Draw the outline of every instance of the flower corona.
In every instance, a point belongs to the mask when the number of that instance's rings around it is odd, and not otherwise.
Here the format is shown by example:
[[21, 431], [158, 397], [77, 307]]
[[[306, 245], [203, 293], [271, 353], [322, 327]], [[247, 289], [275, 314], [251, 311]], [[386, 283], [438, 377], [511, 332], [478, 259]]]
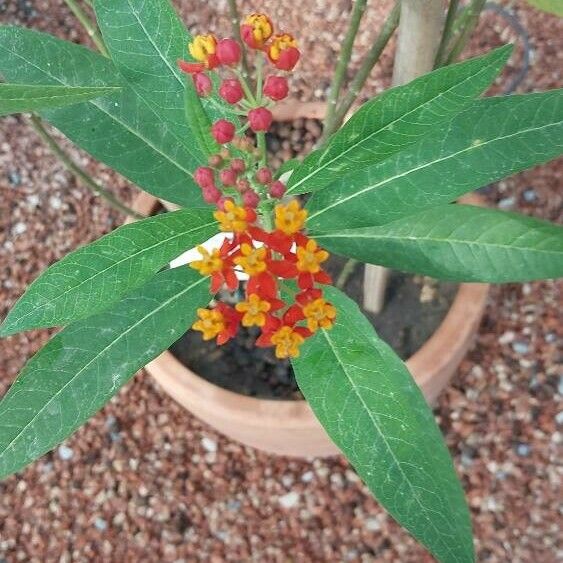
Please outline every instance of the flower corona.
[[[278, 71], [292, 71], [300, 57], [297, 41], [289, 33], [275, 32], [273, 21], [265, 14], [253, 13], [242, 21], [240, 42], [231, 38], [218, 39], [212, 34], [195, 36], [187, 49], [195, 62], [178, 61], [179, 68], [192, 76], [197, 94], [201, 97], [212, 95], [214, 85], [208, 71], [224, 71], [216, 93], [232, 109], [210, 126], [211, 137], [221, 146], [220, 152], [209, 157], [207, 163], [196, 169], [193, 176], [205, 202], [216, 206], [214, 216], [226, 238], [219, 248], [196, 247], [201, 257], [189, 264], [203, 276], [209, 276], [211, 294], [223, 291], [238, 292], [242, 285], [245, 295], [233, 307], [219, 300], [210, 309], [199, 309], [193, 329], [201, 332], [204, 340], [216, 339], [217, 344], [223, 344], [235, 336], [239, 327], [254, 327], [260, 331], [255, 345], [273, 348], [279, 359], [299, 356], [302, 344], [317, 331], [330, 329], [336, 320], [336, 308], [323, 297], [322, 285], [331, 283], [331, 278], [322, 267], [330, 255], [304, 232], [307, 213], [296, 198], [285, 201], [286, 187], [267, 164], [265, 137], [273, 122], [272, 106], [287, 97], [289, 90], [288, 79]], [[256, 59], [255, 89], [243, 67], [242, 49], [249, 49]], [[248, 128], [254, 133], [257, 143], [240, 133]], [[263, 61], [268, 61], [273, 72], [265, 77]], [[247, 120], [242, 129], [237, 123], [239, 115]]]

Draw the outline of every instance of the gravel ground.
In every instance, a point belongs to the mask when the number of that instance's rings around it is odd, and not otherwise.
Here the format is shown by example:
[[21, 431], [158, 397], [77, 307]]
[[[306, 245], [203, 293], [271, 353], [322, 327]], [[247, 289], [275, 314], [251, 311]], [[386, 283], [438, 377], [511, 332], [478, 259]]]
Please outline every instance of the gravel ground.
[[[178, 407], [142, 372], [107, 407], [66, 443], [20, 474], [0, 484], [0, 561], [388, 561], [421, 563], [432, 559], [376, 505], [344, 459], [298, 461], [273, 457], [229, 442]], [[454, 384], [442, 395], [436, 412], [466, 490], [472, 511], [479, 560], [490, 562], [555, 562], [563, 558], [558, 541], [557, 518], [559, 507], [563, 378], [561, 374], [561, 326], [558, 316], [563, 285], [551, 282], [495, 287], [475, 347], [462, 364]], [[9, 117], [0, 123], [0, 316], [46, 266], [76, 246], [88, 242], [118, 225], [123, 219], [83, 189], [51, 157], [22, 118]], [[303, 38], [302, 28], [323, 21], [322, 32], [301, 40], [307, 52], [296, 78], [300, 98], [308, 100], [325, 97], [335, 47], [341, 37], [349, 1], [303, 0], [298, 11], [289, 1], [259, 3]], [[503, 209], [516, 209], [540, 217], [562, 221], [561, 162], [537, 168], [494, 186], [487, 195]], [[529, 32], [533, 46], [531, 69], [520, 91], [558, 87], [563, 53], [563, 25], [554, 18], [516, 3], [515, 11]], [[59, 0], [0, 0], [0, 21], [28, 25], [86, 42]], [[0, 394], [4, 392], [23, 364], [48, 339], [48, 331], [37, 331], [0, 341]], [[216, 19], [207, 3], [190, 1], [181, 4], [187, 20], [200, 30], [218, 26], [225, 30], [226, 18]], [[497, 17], [489, 14], [480, 27], [481, 35], [471, 49], [476, 53], [512, 36]], [[127, 200], [135, 193], [122, 179], [74, 150], [73, 155], [103, 182]], [[370, 80], [368, 93], [378, 92], [390, 81], [390, 52]], [[383, 1], [366, 20], [359, 42], [364, 46], [388, 3]], [[212, 3], [221, 11], [226, 2]]]

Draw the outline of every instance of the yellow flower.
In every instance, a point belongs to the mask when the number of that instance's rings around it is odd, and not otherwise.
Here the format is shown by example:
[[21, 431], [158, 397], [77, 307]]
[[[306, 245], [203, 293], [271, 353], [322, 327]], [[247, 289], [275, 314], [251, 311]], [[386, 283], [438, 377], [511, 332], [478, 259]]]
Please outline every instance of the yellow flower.
[[336, 309], [332, 304], [328, 303], [322, 298], [319, 298], [304, 306], [303, 311], [307, 321], [307, 326], [310, 331], [314, 332], [318, 330], [318, 328], [328, 329], [333, 326], [336, 315]]
[[216, 337], [220, 333], [225, 330], [226, 326], [225, 320], [221, 312], [215, 309], [212, 310], [200, 308], [197, 312], [199, 319], [192, 325], [192, 329], [203, 332], [203, 340], [210, 340]]
[[267, 254], [266, 248], [262, 247], [258, 248], [253, 247], [247, 243], [243, 243], [240, 248], [241, 253], [242, 255], [235, 258], [234, 263], [242, 267], [245, 273], [251, 276], [264, 272], [267, 268], [266, 258]]
[[213, 249], [210, 254], [203, 246], [198, 246], [197, 249], [202, 256], [202, 260], [193, 261], [188, 265], [192, 268], [197, 270], [201, 275], [209, 275], [221, 271], [223, 265], [223, 261], [220, 257], [220, 249]]
[[302, 209], [301, 208], [297, 200], [292, 200], [288, 205], [277, 205], [275, 208], [275, 224], [277, 229], [278, 229], [287, 235], [291, 235], [296, 233], [302, 229], [307, 217], [307, 211]]
[[242, 207], [236, 206], [231, 200], [227, 200], [224, 205], [225, 212], [219, 210], [214, 212], [214, 216], [220, 224], [221, 231], [240, 233], [245, 232], [248, 226], [247, 219], [247, 211]]
[[196, 35], [191, 43], [189, 43], [188, 48], [189, 52], [194, 59], [201, 62], [207, 62], [211, 55], [215, 55], [217, 46], [217, 40], [214, 35], [211, 34], [207, 35]]
[[280, 359], [291, 357], [298, 357], [300, 353], [299, 346], [304, 342], [305, 338], [288, 326], [283, 326], [271, 335], [271, 341], [275, 346], [275, 356]]
[[[264, 43], [273, 35], [273, 26], [269, 17], [261, 13], [252, 13], [244, 20], [242, 29], [243, 37], [250, 46], [254, 48], [258, 48], [264, 45]], [[247, 37], [249, 32], [252, 37]]]
[[297, 42], [293, 36], [289, 34], [277, 34], [273, 39], [271, 44], [269, 48], [269, 54], [270, 58], [274, 61], [278, 61], [282, 52], [283, 51], [291, 47], [298, 48]]
[[297, 247], [297, 268], [300, 272], [304, 272], [314, 274], [318, 273], [321, 269], [321, 264], [328, 259], [329, 255], [327, 251], [320, 249], [314, 240], [309, 240], [305, 247]]
[[261, 327], [265, 325], [266, 319], [266, 313], [270, 310], [271, 306], [269, 302], [260, 299], [260, 297], [256, 294], [251, 294], [246, 301], [237, 303], [235, 307], [238, 312], [244, 313], [242, 320], [242, 325], [246, 327], [255, 326]]

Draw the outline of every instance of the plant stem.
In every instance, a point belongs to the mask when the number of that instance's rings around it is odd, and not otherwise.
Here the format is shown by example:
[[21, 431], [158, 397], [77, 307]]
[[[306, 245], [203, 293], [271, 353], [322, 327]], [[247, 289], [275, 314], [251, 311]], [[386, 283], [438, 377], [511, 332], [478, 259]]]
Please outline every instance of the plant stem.
[[336, 66], [331, 85], [328, 102], [327, 113], [325, 119], [324, 127], [330, 129], [336, 113], [337, 103], [340, 92], [351, 57], [353, 45], [356, 38], [361, 20], [366, 8], [367, 0], [355, 0], [348, 28], [341, 49], [339, 59]]
[[441, 66], [444, 56], [449, 45], [453, 30], [453, 26], [458, 10], [459, 4], [459, 0], [450, 0], [443, 31], [442, 36], [436, 57], [434, 68]]
[[250, 78], [248, 62], [245, 49], [242, 40], [240, 29], [240, 19], [236, 3], [236, 0], [228, 0], [229, 9], [233, 35], [240, 45], [242, 53], [242, 60], [243, 76]]
[[66, 0], [64, 1], [85, 29], [95, 45], [102, 55], [109, 56], [102, 37], [97, 28], [96, 24], [92, 22], [86, 13], [75, 0]]
[[81, 168], [73, 162], [54, 138], [50, 134], [43, 125], [42, 120], [37, 116], [32, 114], [30, 120], [31, 125], [39, 136], [52, 151], [68, 170], [81, 180], [92, 191], [107, 201], [110, 206], [123, 213], [137, 219], [141, 219], [145, 217], [131, 209], [122, 203], [112, 194], [106, 189], [98, 184]]
[[267, 157], [266, 136], [264, 131], [256, 133], [257, 142], [257, 146], [260, 153], [260, 162], [262, 166], [266, 166], [267, 162]]
[[460, 17], [459, 27], [460, 31], [459, 35], [446, 59], [445, 64], [447, 65], [455, 62], [465, 47], [471, 36], [473, 31], [478, 23], [480, 14], [487, 0], [472, 0], [467, 8]]
[[240, 81], [244, 92], [246, 97], [251, 104], [255, 107], [256, 105], [256, 100], [252, 92], [249, 84], [244, 76], [241, 71], [237, 69], [233, 69], [233, 71]]
[[336, 281], [335, 286], [339, 289], [343, 289], [347, 282], [349, 278], [354, 272], [358, 264], [358, 261], [354, 259], [349, 259], [345, 264], [342, 269]]
[[326, 127], [319, 142], [319, 146], [325, 143], [333, 132], [337, 130], [343, 122], [346, 115], [362, 89], [368, 77], [398, 25], [400, 13], [400, 0], [398, 0], [384, 23], [382, 28], [378, 36], [370, 49], [364, 58], [356, 75], [353, 79], [347, 92], [337, 109], [335, 116], [330, 128]]

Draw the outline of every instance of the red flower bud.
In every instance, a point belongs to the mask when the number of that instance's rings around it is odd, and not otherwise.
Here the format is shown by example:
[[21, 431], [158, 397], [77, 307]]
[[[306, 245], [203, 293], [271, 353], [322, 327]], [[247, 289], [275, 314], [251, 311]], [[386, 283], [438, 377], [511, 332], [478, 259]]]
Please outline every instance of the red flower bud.
[[246, 207], [256, 208], [260, 201], [260, 197], [256, 192], [251, 189], [245, 191], [242, 195], [243, 204]]
[[299, 60], [300, 56], [300, 52], [297, 47], [297, 43], [291, 34], [278, 34], [273, 37], [267, 52], [269, 59], [275, 67], [282, 70], [289, 71], [293, 69]]
[[234, 78], [230, 79], [227, 79], [222, 82], [219, 89], [219, 95], [226, 101], [231, 104], [236, 104], [244, 97], [244, 93], [241, 85], [238, 79]]
[[224, 144], [228, 143], [232, 141], [235, 135], [235, 126], [232, 122], [222, 119], [214, 123], [211, 129], [212, 134], [215, 140], [220, 144]]
[[279, 101], [283, 99], [288, 95], [289, 89], [288, 82], [285, 77], [277, 76], [268, 76], [266, 80], [264, 85], [263, 90], [264, 95], [268, 97], [274, 101]]
[[267, 109], [263, 107], [250, 110], [248, 114], [248, 118], [250, 125], [251, 129], [256, 132], [262, 132], [266, 131], [270, 128], [273, 118], [272, 113]]
[[264, 45], [273, 34], [273, 25], [269, 17], [261, 13], [254, 13], [245, 18], [241, 27], [241, 35], [244, 42], [250, 47], [254, 49], [262, 49]]
[[206, 97], [212, 92], [213, 86], [212, 82], [208, 75], [199, 71], [198, 73], [192, 74], [192, 78], [197, 94], [201, 97]]
[[220, 63], [221, 64], [229, 66], [236, 66], [239, 62], [241, 58], [241, 49], [239, 44], [236, 40], [229, 38], [218, 41], [216, 54]]
[[213, 186], [208, 186], [202, 189], [202, 193], [204, 201], [210, 204], [218, 202], [221, 197], [221, 193], [217, 187]]
[[226, 168], [220, 172], [220, 178], [223, 185], [228, 186], [234, 186], [237, 180], [237, 175], [235, 171], [230, 168]]
[[269, 191], [270, 195], [275, 198], [281, 199], [285, 193], [286, 189], [286, 187], [283, 182], [282, 182], [278, 180], [271, 184]]
[[245, 171], [246, 167], [244, 160], [240, 159], [241, 158], [236, 158], [231, 161], [231, 169], [237, 173], [238, 174], [239, 174]]
[[239, 193], [243, 193], [246, 191], [251, 189], [251, 186], [248, 180], [244, 179], [240, 179], [237, 183], [236, 188]]
[[210, 166], [214, 168], [217, 168], [221, 166], [223, 162], [223, 159], [221, 155], [217, 154], [213, 155], [211, 155], [208, 160], [209, 167]]
[[194, 180], [199, 187], [204, 188], [211, 186], [214, 186], [214, 173], [212, 169], [208, 167], [198, 167], [194, 173]]
[[272, 173], [270, 169], [265, 167], [263, 167], [258, 170], [256, 174], [256, 180], [260, 183], [265, 185], [270, 183], [272, 180]]

